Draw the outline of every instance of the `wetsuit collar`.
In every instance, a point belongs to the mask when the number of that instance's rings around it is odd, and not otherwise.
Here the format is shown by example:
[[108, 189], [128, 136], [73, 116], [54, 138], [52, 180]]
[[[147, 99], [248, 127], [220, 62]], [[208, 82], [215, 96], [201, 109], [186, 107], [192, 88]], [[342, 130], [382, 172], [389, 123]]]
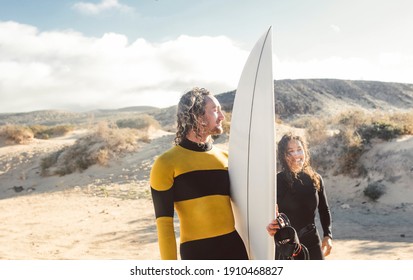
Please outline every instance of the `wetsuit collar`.
[[179, 145], [184, 148], [194, 151], [203, 152], [208, 151], [212, 149], [212, 143], [208, 143], [210, 142], [204, 144], [196, 143], [186, 138], [184, 138]]

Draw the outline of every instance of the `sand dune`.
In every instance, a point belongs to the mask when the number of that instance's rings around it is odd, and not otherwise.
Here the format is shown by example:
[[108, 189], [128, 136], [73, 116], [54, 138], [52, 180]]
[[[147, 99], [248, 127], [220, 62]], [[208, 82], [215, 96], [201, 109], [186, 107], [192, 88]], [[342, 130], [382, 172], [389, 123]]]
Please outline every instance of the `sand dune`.
[[[66, 136], [48, 140], [35, 140], [27, 145], [0, 146], [0, 259], [132, 259], [143, 260], [159, 259], [157, 240], [153, 209], [148, 181], [150, 169], [155, 157], [171, 146], [173, 136], [163, 131], [153, 132], [151, 143], [142, 144], [137, 152], [129, 154], [112, 162], [107, 167], [93, 166], [83, 172], [60, 177], [56, 176], [44, 177], [40, 176], [40, 160], [42, 156], [63, 146], [71, 144], [86, 131], [76, 131]], [[396, 259], [413, 259], [413, 187], [409, 184], [413, 174], [413, 169], [406, 173], [405, 167], [413, 168], [413, 137], [396, 141], [377, 144], [363, 159], [371, 165], [370, 177], [355, 179], [327, 174], [324, 177], [333, 214], [334, 249], [328, 259], [356, 260], [371, 259], [391, 260]], [[385, 195], [376, 202], [370, 202], [361, 192], [370, 180], [380, 180], [383, 173], [392, 168], [394, 181]], [[224, 138], [216, 143], [225, 148], [228, 144]], [[394, 153], [404, 155], [396, 157]]]

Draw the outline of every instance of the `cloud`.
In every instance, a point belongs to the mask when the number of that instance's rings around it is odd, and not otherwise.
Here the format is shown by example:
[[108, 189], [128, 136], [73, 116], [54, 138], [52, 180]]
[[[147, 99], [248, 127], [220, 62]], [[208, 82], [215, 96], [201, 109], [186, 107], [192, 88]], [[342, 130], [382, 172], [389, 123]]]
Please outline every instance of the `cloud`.
[[330, 28], [336, 33], [340, 33], [341, 32], [341, 28], [339, 26], [332, 24], [331, 23]]
[[123, 34], [108, 33], [99, 38], [85, 36], [81, 33], [70, 31], [61, 31], [41, 32], [35, 27], [14, 22], [0, 22], [0, 100], [0, 112], [16, 112], [47, 109], [88, 110], [94, 108], [118, 108], [137, 105], [149, 105], [161, 107], [177, 104], [180, 94], [195, 86], [205, 87], [216, 93], [235, 89], [248, 53], [237, 46], [235, 42], [224, 36], [214, 37], [192, 37], [183, 35], [173, 40], [155, 44], [141, 38], [131, 43]]
[[[45, 109], [86, 110], [97, 108], [118, 108], [139, 105], [147, 105], [164, 107], [176, 104], [181, 94], [195, 86], [206, 87], [216, 94], [236, 89], [241, 73], [250, 50], [245, 50], [229, 38], [224, 36], [211, 37], [207, 36], [194, 37], [185, 35], [160, 43], [154, 43], [142, 38], [130, 42], [124, 34], [107, 33], [100, 37], [89, 37], [75, 31], [39, 31], [36, 27], [15, 22], [0, 22], [0, 112], [18, 112]], [[290, 59], [274, 56], [274, 78], [281, 79], [330, 78], [375, 80], [411, 83], [411, 74], [413, 70], [413, 57], [401, 52], [389, 51], [367, 57], [348, 57], [340, 56], [322, 57], [311, 59]]]
[[122, 12], [128, 12], [133, 11], [133, 8], [126, 5], [122, 4], [117, 0], [102, 0], [101, 2], [97, 4], [88, 2], [78, 2], [73, 5], [72, 8], [82, 13], [87, 14], [96, 15], [109, 10], [118, 10]]
[[367, 80], [389, 82], [412, 83], [411, 74], [413, 70], [413, 57], [399, 53], [382, 53], [375, 59], [370, 59], [363, 57], [347, 57], [333, 56], [320, 59], [302, 60], [303, 61], [291, 60], [277, 60], [276, 66], [275, 79], [294, 79], [331, 78], [349, 80]]
[[362, 79], [365, 74], [370, 68], [370, 64], [365, 59], [352, 57], [353, 58], [344, 58], [336, 56], [322, 59], [313, 59], [304, 61], [288, 60], [280, 60], [278, 63], [278, 71], [275, 73], [276, 79], [284, 79], [288, 78], [297, 79], [325, 78], [334, 77], [338, 79]]
[[380, 64], [384, 66], [388, 66], [399, 65], [402, 61], [402, 57], [401, 53], [380, 53], [379, 56], [379, 60]]

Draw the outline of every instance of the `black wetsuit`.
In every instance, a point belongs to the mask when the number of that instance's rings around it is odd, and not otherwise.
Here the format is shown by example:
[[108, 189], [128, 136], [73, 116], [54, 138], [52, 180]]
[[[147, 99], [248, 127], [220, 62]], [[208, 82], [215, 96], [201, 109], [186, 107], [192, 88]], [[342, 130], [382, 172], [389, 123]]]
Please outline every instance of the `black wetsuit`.
[[180, 259], [248, 259], [244, 243], [235, 229], [235, 223], [230, 200], [230, 190], [228, 170], [228, 154], [212, 145], [207, 145], [200, 147], [195, 143], [185, 139], [181, 144], [172, 148], [160, 156], [155, 162], [151, 171], [150, 182], [155, 211], [158, 234], [158, 240], [162, 259], [177, 259], [177, 252], [173, 221], [174, 209], [178, 212], [180, 226]]
[[297, 178], [293, 178], [293, 186], [289, 186], [286, 179], [286, 174], [284, 171], [277, 174], [277, 196], [278, 212], [287, 214], [292, 226], [296, 229], [301, 243], [305, 245], [309, 252], [310, 258], [315, 260], [324, 259], [321, 249], [321, 243], [319, 235], [315, 225], [316, 210], [318, 209], [321, 224], [323, 231], [323, 236], [328, 236], [332, 237], [331, 222], [331, 215], [327, 199], [324, 183], [320, 175], [320, 191], [317, 191], [309, 175], [302, 172], [298, 174]]

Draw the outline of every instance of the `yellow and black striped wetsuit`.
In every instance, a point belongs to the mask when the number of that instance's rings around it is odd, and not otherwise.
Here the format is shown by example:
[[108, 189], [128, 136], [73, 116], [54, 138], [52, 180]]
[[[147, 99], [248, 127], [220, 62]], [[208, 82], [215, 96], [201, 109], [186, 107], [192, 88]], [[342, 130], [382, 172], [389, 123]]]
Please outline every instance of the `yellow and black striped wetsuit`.
[[177, 211], [180, 224], [180, 251], [181, 259], [248, 259], [244, 244], [235, 229], [234, 220], [229, 193], [228, 154], [210, 144], [201, 147], [185, 138], [183, 142], [172, 148], [157, 158], [152, 168], [150, 179], [152, 196], [154, 204], [158, 234], [158, 240], [162, 259], [177, 259], [177, 249], [173, 223], [174, 209]]

